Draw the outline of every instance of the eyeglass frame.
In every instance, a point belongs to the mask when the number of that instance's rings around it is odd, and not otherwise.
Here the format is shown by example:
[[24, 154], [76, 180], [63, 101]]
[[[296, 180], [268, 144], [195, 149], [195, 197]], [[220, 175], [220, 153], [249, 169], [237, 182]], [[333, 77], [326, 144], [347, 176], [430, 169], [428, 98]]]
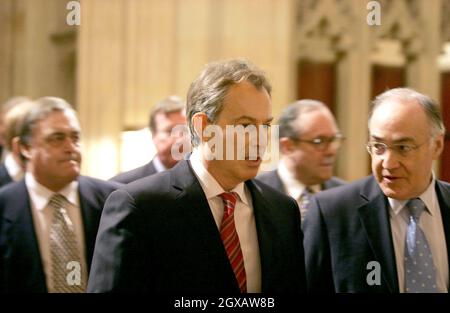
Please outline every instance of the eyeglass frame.
[[[417, 150], [423, 146], [427, 141], [424, 141], [424, 142], [420, 144], [406, 143], [401, 143], [387, 144], [382, 142], [374, 141], [370, 141], [366, 143], [366, 148], [368, 152], [371, 156], [375, 155], [376, 156], [381, 156], [385, 154], [388, 149], [390, 149], [395, 152], [395, 154], [400, 156], [402, 157], [406, 157], [414, 151]], [[378, 144], [385, 147], [382, 153], [371, 152], [371, 146], [374, 147], [373, 144]], [[405, 146], [410, 148], [409, 150], [401, 152], [398, 148], [400, 146]]]
[[335, 144], [338, 147], [346, 138], [343, 134], [339, 133], [338, 133], [331, 137], [321, 136], [307, 140], [308, 139], [293, 138], [290, 139], [296, 142], [303, 142], [311, 144], [314, 148], [320, 151], [323, 151], [327, 149], [331, 144]]

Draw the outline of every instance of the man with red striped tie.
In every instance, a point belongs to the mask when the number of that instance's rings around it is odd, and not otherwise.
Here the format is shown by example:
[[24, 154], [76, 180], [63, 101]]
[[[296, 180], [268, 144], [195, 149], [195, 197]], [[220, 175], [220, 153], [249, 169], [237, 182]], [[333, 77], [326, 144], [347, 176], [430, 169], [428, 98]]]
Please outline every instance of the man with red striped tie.
[[298, 205], [294, 200], [264, 184], [253, 179], [256, 175], [262, 161], [268, 128], [272, 120], [270, 85], [263, 73], [249, 62], [242, 60], [230, 60], [208, 64], [195, 81], [191, 84], [187, 97], [187, 117], [193, 150], [188, 160], [183, 160], [170, 170], [138, 180], [111, 195], [106, 202], [99, 230], [88, 287], [89, 292], [137, 292], [204, 293], [293, 293], [304, 292], [306, 286], [302, 235]]

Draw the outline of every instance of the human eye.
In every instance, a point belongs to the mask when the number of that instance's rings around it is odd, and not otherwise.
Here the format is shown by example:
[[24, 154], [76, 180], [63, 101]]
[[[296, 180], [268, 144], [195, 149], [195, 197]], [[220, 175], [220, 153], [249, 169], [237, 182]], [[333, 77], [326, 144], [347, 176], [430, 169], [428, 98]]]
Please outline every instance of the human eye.
[[414, 148], [414, 146], [410, 144], [397, 144], [399, 145], [395, 145], [396, 150], [401, 153], [407, 153], [413, 150]]
[[56, 145], [61, 143], [64, 142], [65, 138], [65, 135], [61, 133], [53, 133], [55, 134], [51, 134], [47, 139], [48, 142], [53, 145]]
[[373, 142], [375, 143], [372, 143], [372, 147], [374, 148], [374, 152], [377, 154], [382, 154], [384, 153], [386, 149], [386, 145], [382, 143], [377, 142]]
[[71, 136], [72, 142], [76, 144], [78, 144], [80, 141], [80, 134], [78, 133], [73, 133]]
[[312, 139], [312, 141], [311, 141], [314, 145], [319, 146], [323, 144], [324, 144], [325, 141], [324, 138], [319, 138], [321, 137]]

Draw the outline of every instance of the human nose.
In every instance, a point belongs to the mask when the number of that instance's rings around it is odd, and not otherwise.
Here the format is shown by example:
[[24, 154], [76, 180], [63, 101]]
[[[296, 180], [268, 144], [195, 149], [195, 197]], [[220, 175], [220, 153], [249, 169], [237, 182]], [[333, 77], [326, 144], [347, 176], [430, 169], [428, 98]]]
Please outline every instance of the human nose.
[[391, 149], [386, 149], [386, 150], [382, 156], [381, 154], [383, 168], [388, 169], [393, 169], [397, 167], [398, 167], [399, 163], [398, 158], [395, 152]]

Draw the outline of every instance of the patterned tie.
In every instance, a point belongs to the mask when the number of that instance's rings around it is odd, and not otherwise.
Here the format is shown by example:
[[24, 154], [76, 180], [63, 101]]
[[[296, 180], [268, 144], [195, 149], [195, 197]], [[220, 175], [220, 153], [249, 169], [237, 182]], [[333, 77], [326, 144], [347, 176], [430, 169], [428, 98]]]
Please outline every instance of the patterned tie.
[[66, 210], [68, 202], [65, 197], [60, 194], [54, 194], [49, 202], [49, 206], [52, 210], [52, 222], [50, 232], [51, 270], [51, 274], [53, 286], [49, 291], [53, 293], [76, 293], [85, 292], [86, 288], [86, 283], [81, 272], [74, 278], [71, 273], [72, 267], [70, 262], [76, 262], [81, 269], [81, 260], [72, 223]]
[[231, 265], [240, 289], [242, 293], [246, 293], [247, 290], [246, 275], [241, 248], [238, 235], [235, 227], [234, 214], [235, 205], [239, 195], [233, 191], [228, 193], [223, 193], [219, 195], [222, 199], [224, 204], [224, 213], [222, 223], [220, 229], [220, 234]]
[[422, 213], [425, 209], [425, 205], [421, 199], [417, 198], [415, 199], [411, 199], [406, 205], [409, 214], [408, 219], [408, 226], [406, 235], [404, 267], [405, 267], [405, 289], [407, 293], [428, 293], [437, 292], [436, 285], [436, 270], [433, 261], [431, 251], [424, 233], [421, 229], [419, 225], [420, 218]]
[[306, 186], [299, 198], [299, 205], [301, 217], [301, 219], [302, 223], [306, 215], [309, 205], [312, 194], [313, 196], [314, 191], [308, 186]]

